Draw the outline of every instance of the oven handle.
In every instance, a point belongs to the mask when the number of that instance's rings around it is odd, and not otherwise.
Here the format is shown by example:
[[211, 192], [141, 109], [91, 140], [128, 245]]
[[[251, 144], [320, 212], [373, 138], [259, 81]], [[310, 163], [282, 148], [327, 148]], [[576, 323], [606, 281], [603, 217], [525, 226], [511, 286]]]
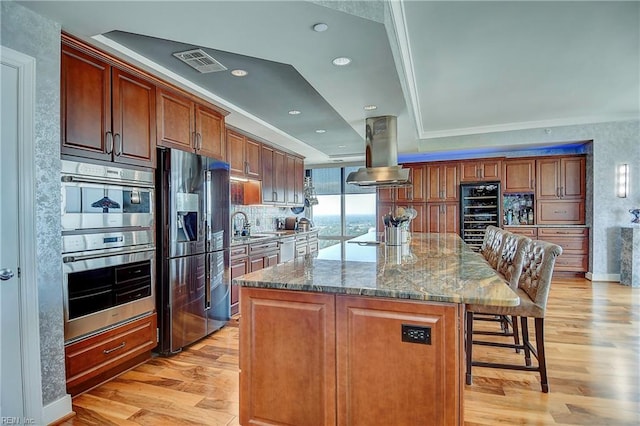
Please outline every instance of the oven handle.
[[107, 185], [124, 186], [140, 188], [155, 188], [154, 184], [145, 182], [137, 181], [132, 181], [124, 179], [116, 180], [101, 179], [86, 177], [80, 177], [69, 175], [64, 175], [61, 179], [62, 182], [92, 183], [96, 184]]
[[155, 248], [141, 248], [139, 249], [133, 249], [129, 250], [110, 253], [93, 254], [89, 255], [67, 256], [62, 257], [63, 263], [70, 263], [74, 262], [107, 257], [109, 256], [124, 255], [139, 253], [144, 252], [150, 252], [155, 251]]

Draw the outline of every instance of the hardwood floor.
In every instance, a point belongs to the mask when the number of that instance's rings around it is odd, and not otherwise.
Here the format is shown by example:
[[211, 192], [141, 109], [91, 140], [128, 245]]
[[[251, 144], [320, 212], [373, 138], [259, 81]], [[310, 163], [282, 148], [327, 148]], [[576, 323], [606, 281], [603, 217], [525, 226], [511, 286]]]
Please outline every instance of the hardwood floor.
[[[545, 334], [550, 393], [541, 393], [539, 374], [473, 367], [473, 385], [465, 387], [465, 426], [527, 424], [550, 425], [640, 425], [640, 289], [632, 289], [616, 283], [594, 282], [576, 278], [554, 279], [550, 294], [545, 324]], [[77, 414], [61, 425], [238, 425], [238, 329], [236, 320], [232, 320], [227, 327], [171, 358], [156, 358], [74, 399], [73, 408]], [[521, 362], [523, 356], [504, 349], [474, 346], [474, 358]], [[496, 324], [479, 322], [477, 328], [496, 327]]]

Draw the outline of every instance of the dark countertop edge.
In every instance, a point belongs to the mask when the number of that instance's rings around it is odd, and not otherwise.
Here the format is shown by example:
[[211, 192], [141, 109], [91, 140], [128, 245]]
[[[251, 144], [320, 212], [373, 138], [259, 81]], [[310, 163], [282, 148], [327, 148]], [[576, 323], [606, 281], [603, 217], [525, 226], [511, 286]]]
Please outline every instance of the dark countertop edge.
[[497, 306], [518, 306], [521, 300], [516, 296], [512, 303], [490, 304], [483, 300], [472, 298], [465, 300], [461, 295], [450, 296], [410, 292], [394, 290], [387, 290], [361, 287], [363, 288], [347, 287], [323, 286], [312, 286], [304, 284], [296, 284], [258, 281], [246, 281], [240, 277], [232, 280], [232, 285], [237, 285], [243, 287], [277, 290], [302, 291], [316, 293], [344, 295], [358, 296], [381, 297], [392, 299], [409, 300], [431, 302], [439, 302], [463, 304], [471, 304]]

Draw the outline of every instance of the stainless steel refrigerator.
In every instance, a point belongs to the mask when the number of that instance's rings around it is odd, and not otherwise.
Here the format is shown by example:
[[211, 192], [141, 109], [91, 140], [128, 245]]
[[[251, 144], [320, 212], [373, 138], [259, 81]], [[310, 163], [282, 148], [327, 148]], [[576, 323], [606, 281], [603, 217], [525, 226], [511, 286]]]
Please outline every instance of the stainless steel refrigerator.
[[157, 175], [157, 217], [158, 276], [157, 307], [159, 318], [159, 339], [158, 352], [163, 355], [170, 355], [181, 351], [183, 347], [197, 341], [224, 326], [230, 316], [229, 300], [230, 284], [229, 262], [230, 224], [230, 185], [228, 164], [192, 153], [170, 149], [159, 149]]

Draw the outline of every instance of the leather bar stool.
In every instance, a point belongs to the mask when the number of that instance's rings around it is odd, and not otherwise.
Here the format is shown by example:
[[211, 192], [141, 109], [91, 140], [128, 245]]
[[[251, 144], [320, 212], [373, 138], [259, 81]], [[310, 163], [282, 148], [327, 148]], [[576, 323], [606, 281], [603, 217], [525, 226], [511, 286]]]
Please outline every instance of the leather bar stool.
[[[544, 320], [553, 271], [556, 259], [562, 252], [561, 246], [537, 240], [531, 240], [523, 245], [524, 250], [523, 254], [524, 258], [522, 271], [519, 278], [516, 291], [520, 299], [520, 306], [504, 307], [480, 305], [466, 305], [466, 384], [472, 384], [472, 366], [540, 372], [542, 392], [549, 392], [544, 345]], [[520, 318], [520, 322], [522, 334], [522, 344], [481, 341], [473, 339], [473, 320], [476, 313], [484, 314], [516, 316]], [[501, 348], [518, 348], [524, 350], [525, 361], [523, 365], [473, 361], [473, 344], [480, 345], [493, 346]], [[528, 324], [528, 318], [534, 318], [535, 332], [535, 347], [529, 339]], [[537, 367], [531, 364], [531, 353], [535, 356], [538, 362]]]

